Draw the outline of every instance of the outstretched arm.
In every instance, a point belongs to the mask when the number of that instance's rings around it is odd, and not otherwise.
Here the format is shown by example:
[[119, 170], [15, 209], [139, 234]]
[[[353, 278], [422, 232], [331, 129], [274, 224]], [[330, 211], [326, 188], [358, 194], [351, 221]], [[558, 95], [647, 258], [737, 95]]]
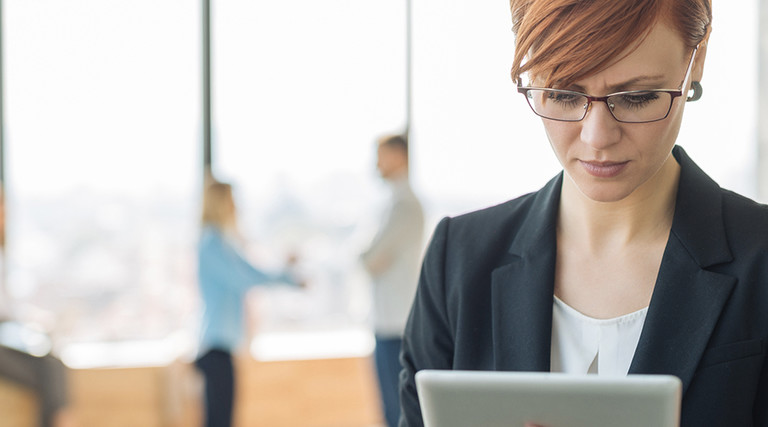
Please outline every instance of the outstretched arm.
[[206, 234], [201, 238], [199, 260], [200, 274], [216, 278], [216, 282], [224, 286], [243, 289], [258, 285], [270, 283], [284, 283], [293, 284], [294, 280], [286, 274], [271, 274], [256, 268], [249, 262], [229, 243], [217, 233], [211, 232]]

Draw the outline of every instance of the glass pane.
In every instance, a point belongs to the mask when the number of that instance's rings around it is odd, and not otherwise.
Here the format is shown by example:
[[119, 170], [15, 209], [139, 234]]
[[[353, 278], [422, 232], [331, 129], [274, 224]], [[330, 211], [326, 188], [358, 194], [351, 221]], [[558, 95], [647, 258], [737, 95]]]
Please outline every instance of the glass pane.
[[573, 121], [581, 120], [584, 116], [587, 98], [573, 93], [542, 90], [528, 90], [528, 101], [536, 113], [544, 117], [560, 120]]
[[[757, 150], [757, 90], [740, 90], [738, 103], [734, 98], [734, 83], [743, 88], [756, 88], [758, 83], [758, 17], [758, 0], [744, 0], [731, 3], [713, 2], [713, 29], [707, 47], [706, 61], [702, 83], [704, 91], [701, 100], [686, 104], [684, 120], [678, 140], [700, 167], [723, 187], [753, 198], [757, 196], [756, 154]], [[738, 77], [733, 78], [734, 68], [738, 69]]]
[[416, 186], [424, 196], [431, 223], [435, 224], [442, 216], [457, 214], [498, 203], [539, 188], [560, 170], [540, 123], [509, 76], [515, 47], [508, 2], [487, 2], [422, 0], [414, 3], [414, 119], [413, 148], [415, 152], [414, 177]]
[[629, 122], [647, 122], [660, 120], [666, 117], [671, 108], [673, 96], [667, 92], [652, 92], [634, 92], [630, 94], [619, 95], [608, 99], [608, 103], [612, 106], [613, 114], [618, 120]]
[[199, 149], [199, 4], [179, 0], [158, 2], [143, 0], [129, 2], [12, 0], [4, 2], [8, 181], [8, 286], [15, 316], [51, 331], [59, 347], [76, 342], [164, 338], [183, 327], [195, 313], [193, 245], [196, 237], [197, 195], [200, 186]]
[[[217, 3], [214, 12], [214, 92], [215, 137], [214, 170], [219, 179], [233, 181], [240, 210], [240, 229], [249, 243], [251, 259], [262, 268], [279, 267], [289, 252], [296, 251], [309, 281], [307, 291], [284, 289], [256, 290], [252, 307], [259, 333], [254, 347], [257, 358], [318, 357], [361, 354], [370, 350], [370, 342], [364, 332], [370, 303], [366, 279], [356, 259], [377, 223], [373, 215], [382, 189], [375, 171], [375, 141], [380, 134], [401, 131], [405, 123], [405, 2], [389, 2], [330, 0], [326, 1], [258, 2], [237, 0]], [[308, 338], [305, 332], [326, 337], [326, 341]], [[280, 355], [270, 342], [280, 342]]]

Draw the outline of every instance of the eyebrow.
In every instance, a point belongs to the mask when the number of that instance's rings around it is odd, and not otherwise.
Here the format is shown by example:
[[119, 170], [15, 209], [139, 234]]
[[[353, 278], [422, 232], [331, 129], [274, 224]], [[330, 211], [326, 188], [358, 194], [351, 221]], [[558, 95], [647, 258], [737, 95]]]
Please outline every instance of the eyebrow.
[[[660, 83], [667, 77], [663, 75], [660, 74], [656, 75], [644, 75], [638, 76], [620, 83], [612, 85], [607, 88], [607, 92], [611, 93], [621, 91], [633, 85], [644, 83], [650, 84], [651, 83]], [[582, 92], [586, 89], [579, 85], [575, 84], [571, 86], [575, 88]]]

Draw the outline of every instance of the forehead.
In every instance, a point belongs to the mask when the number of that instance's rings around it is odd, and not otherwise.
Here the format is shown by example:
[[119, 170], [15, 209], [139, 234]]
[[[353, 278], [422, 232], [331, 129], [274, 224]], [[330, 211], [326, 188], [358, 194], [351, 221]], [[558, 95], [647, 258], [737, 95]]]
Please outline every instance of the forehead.
[[667, 65], [678, 68], [681, 63], [686, 63], [688, 59], [686, 52], [688, 51], [682, 38], [678, 33], [666, 25], [662, 24], [657, 24], [648, 34], [646, 38], [638, 45], [636, 49], [627, 51], [620, 56], [621, 59], [613, 65], [617, 65], [622, 62], [629, 63], [634, 67], [642, 67], [644, 63], [652, 67], [663, 67]]
[[681, 79], [682, 75], [678, 75], [682, 67], [687, 64], [690, 53], [680, 35], [664, 23], [657, 23], [638, 44], [629, 47], [621, 53], [606, 67], [576, 82], [564, 82], [565, 85], [592, 86], [601, 82], [603, 86], [609, 86], [632, 80], [641, 77], [653, 77], [660, 81]]

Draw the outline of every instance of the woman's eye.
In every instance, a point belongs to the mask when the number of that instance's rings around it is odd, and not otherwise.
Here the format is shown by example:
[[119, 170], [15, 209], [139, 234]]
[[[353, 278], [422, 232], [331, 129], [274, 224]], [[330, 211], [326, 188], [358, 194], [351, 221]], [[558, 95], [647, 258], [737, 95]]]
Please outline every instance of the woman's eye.
[[554, 94], [550, 97], [558, 101], [567, 102], [572, 100], [576, 97], [574, 95], [566, 94]]
[[656, 92], [644, 92], [642, 93], [637, 93], [620, 95], [619, 100], [619, 104], [625, 107], [630, 108], [638, 108], [643, 107], [660, 98]]
[[567, 104], [575, 102], [581, 97], [577, 95], [572, 94], [556, 93], [549, 93], [548, 99], [554, 102]]

